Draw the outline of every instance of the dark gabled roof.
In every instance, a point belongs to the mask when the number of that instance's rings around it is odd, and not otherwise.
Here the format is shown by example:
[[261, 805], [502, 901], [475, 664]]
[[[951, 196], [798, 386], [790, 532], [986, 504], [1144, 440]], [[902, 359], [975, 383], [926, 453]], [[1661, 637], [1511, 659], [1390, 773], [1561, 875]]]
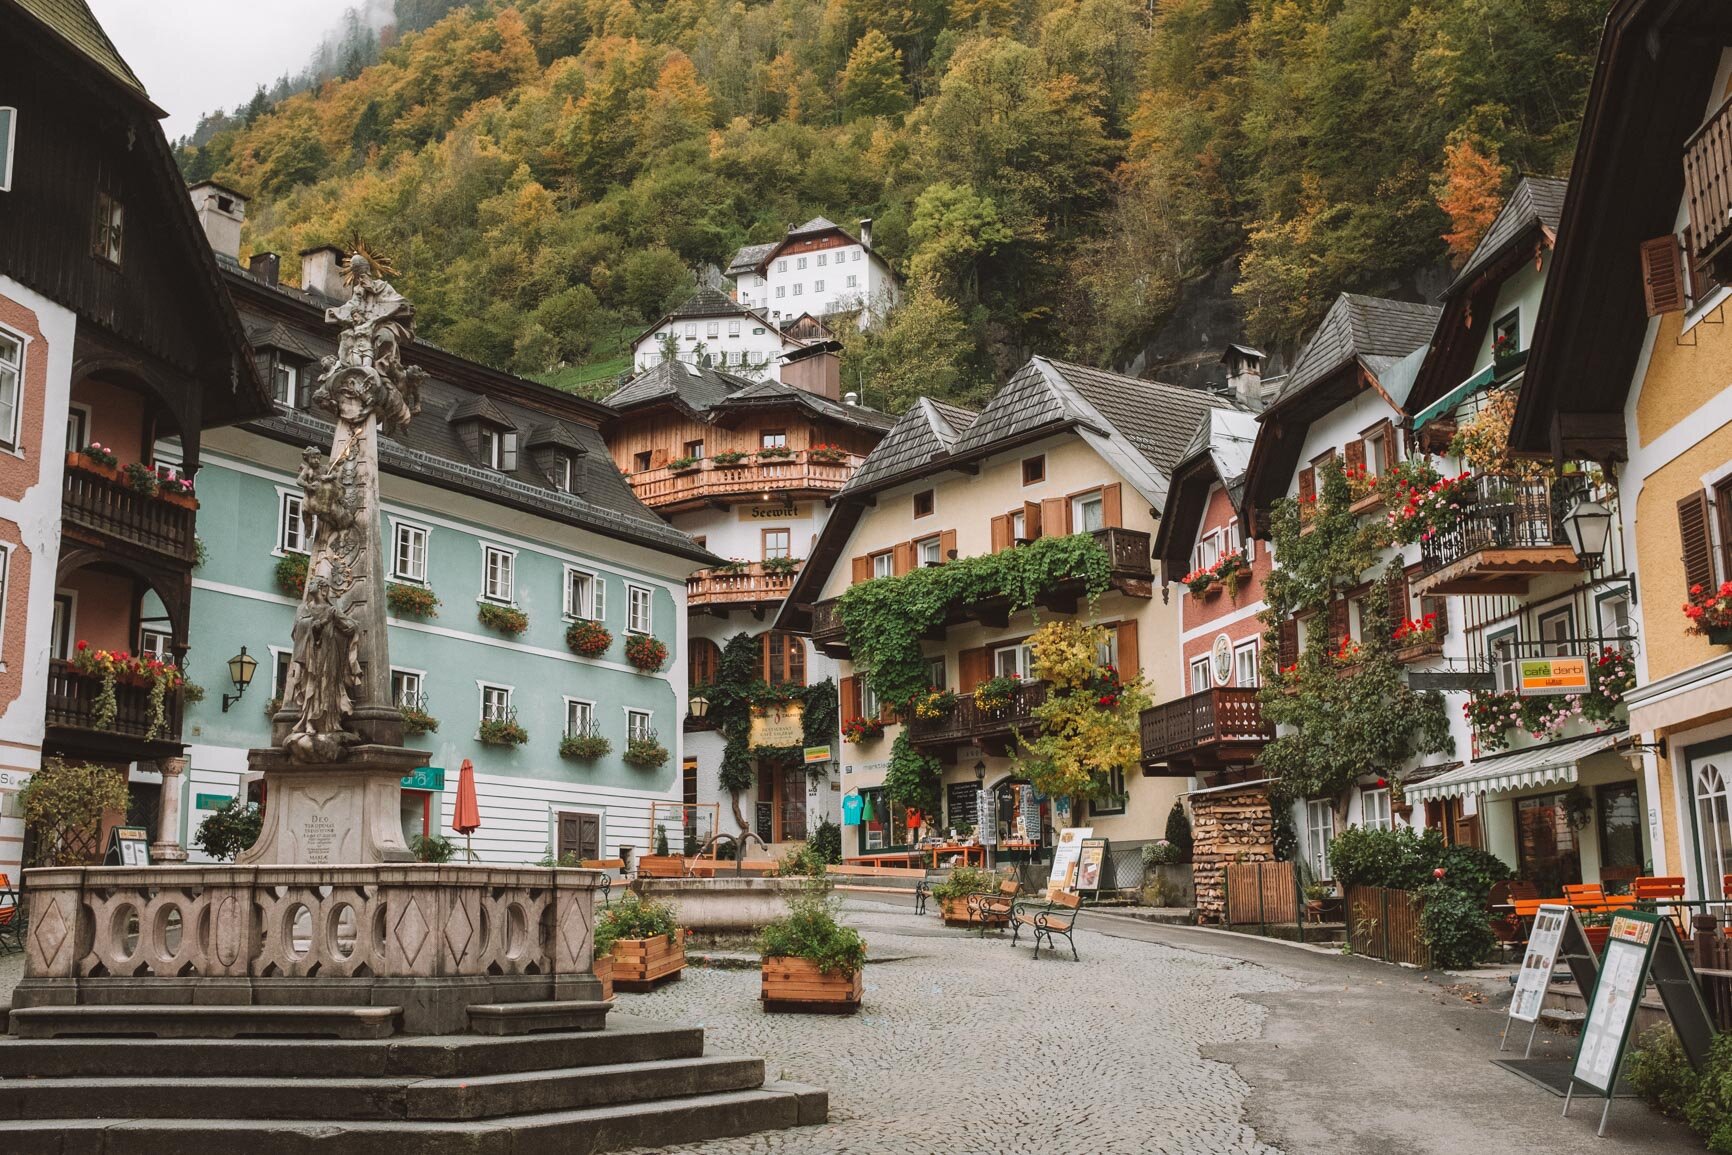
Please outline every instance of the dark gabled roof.
[[894, 419], [878, 411], [857, 405], [850, 405], [775, 381], [749, 379], [716, 369], [675, 361], [664, 361], [642, 371], [604, 400], [615, 410], [626, 411], [657, 403], [673, 404], [699, 418], [720, 417], [732, 410], [778, 406], [794, 406], [817, 418], [833, 420], [866, 429], [882, 431], [891, 427]]
[[881, 432], [891, 428], [896, 420], [889, 415], [860, 405], [851, 405], [776, 381], [763, 380], [750, 383], [713, 407], [719, 413], [748, 408], [791, 405], [802, 409], [815, 416]]
[[1547, 177], [1523, 176], [1511, 193], [1444, 296], [1452, 296], [1461, 288], [1471, 283], [1502, 254], [1506, 247], [1522, 239], [1531, 227], [1542, 227], [1555, 237], [1560, 224], [1567, 185], [1565, 180]]
[[1442, 309], [1434, 306], [1345, 293], [1338, 297], [1294, 363], [1280, 394], [1273, 401], [1276, 408], [1356, 359], [1374, 378], [1412, 351], [1430, 341]]
[[1134, 377], [1075, 364], [1036, 358], [1054, 371], [1128, 439], [1157, 471], [1167, 476], [1181, 456], [1200, 418], [1212, 409], [1235, 408], [1235, 402], [1226, 395]]
[[525, 442], [526, 447], [534, 449], [539, 446], [550, 445], [570, 449], [578, 453], [587, 453], [588, 445], [571, 427], [560, 421], [553, 421], [536, 427], [530, 432]]
[[446, 422], [454, 423], [466, 420], [477, 419], [508, 428], [515, 426], [513, 420], [484, 394], [466, 394], [456, 399], [445, 415]]
[[812, 218], [803, 224], [790, 228], [787, 235], [791, 237], [835, 230], [840, 230], [840, 226], [827, 218], [820, 215]]
[[665, 319], [743, 314], [749, 311], [732, 298], [716, 289], [706, 287], [699, 290], [680, 304], [668, 312]]
[[1218, 363], [1225, 363], [1232, 353], [1236, 351], [1261, 360], [1266, 357], [1265, 352], [1259, 348], [1236, 342], [1229, 342], [1224, 349]]
[[97, 67], [121, 89], [150, 106], [159, 118], [165, 114], [151, 102], [146, 89], [122, 57], [88, 6], [81, 0], [9, 0], [46, 27], [70, 47]]
[[307, 361], [317, 361], [319, 355], [306, 343], [278, 321], [246, 324], [245, 329], [249, 343], [255, 348], [270, 348], [280, 350]]
[[887, 480], [917, 472], [940, 458], [952, 454], [961, 435], [969, 429], [978, 416], [974, 412], [921, 396], [896, 422], [840, 491], [841, 496], [868, 493]]
[[743, 246], [734, 255], [725, 271], [725, 275], [732, 276], [755, 270], [759, 265], [780, 243], [780, 241]]

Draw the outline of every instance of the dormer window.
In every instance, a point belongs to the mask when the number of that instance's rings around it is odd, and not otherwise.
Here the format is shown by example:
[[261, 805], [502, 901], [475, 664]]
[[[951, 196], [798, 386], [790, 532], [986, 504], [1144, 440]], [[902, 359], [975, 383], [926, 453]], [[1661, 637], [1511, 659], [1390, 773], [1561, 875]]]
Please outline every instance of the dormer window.
[[489, 468], [508, 473], [517, 470], [518, 434], [513, 430], [503, 430], [481, 424], [479, 431], [480, 456], [482, 464]]
[[278, 356], [272, 358], [271, 375], [273, 398], [278, 403], [299, 408], [299, 385], [301, 373], [301, 367]]
[[555, 487], [562, 492], [569, 493], [574, 492], [575, 474], [575, 461], [570, 453], [561, 453], [554, 462], [553, 480]]

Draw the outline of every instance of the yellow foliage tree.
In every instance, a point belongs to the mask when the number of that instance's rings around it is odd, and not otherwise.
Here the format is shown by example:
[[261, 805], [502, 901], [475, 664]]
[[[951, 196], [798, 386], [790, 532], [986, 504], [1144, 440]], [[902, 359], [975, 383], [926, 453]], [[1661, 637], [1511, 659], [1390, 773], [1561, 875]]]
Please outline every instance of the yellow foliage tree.
[[1024, 754], [1018, 758], [1020, 769], [1040, 792], [1050, 796], [1100, 798], [1110, 793], [1112, 772], [1127, 773], [1137, 766], [1141, 757], [1139, 715], [1150, 703], [1139, 674], [1126, 681], [1100, 660], [1108, 639], [1105, 628], [1055, 620], [1040, 629], [1030, 640], [1034, 674], [1048, 684], [1048, 699], [1032, 712], [1041, 729], [1036, 739], [1019, 739]]

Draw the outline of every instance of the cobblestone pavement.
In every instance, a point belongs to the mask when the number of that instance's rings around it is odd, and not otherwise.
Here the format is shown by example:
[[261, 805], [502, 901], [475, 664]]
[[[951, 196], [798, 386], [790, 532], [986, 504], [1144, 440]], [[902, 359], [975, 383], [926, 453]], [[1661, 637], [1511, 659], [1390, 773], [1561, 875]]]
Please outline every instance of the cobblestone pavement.
[[764, 1133], [687, 1148], [720, 1155], [778, 1151], [835, 1155], [951, 1152], [1230, 1153], [1271, 1152], [1240, 1118], [1249, 1087], [1228, 1065], [1200, 1057], [1199, 1045], [1253, 1039], [1259, 1034], [1265, 1011], [1243, 996], [1291, 990], [1293, 982], [1268, 969], [1184, 950], [1078, 932], [1082, 963], [1048, 957], [989, 935], [985, 941], [894, 906], [851, 902], [848, 920], [865, 934], [872, 954], [899, 958], [867, 965], [863, 1011], [855, 1017], [765, 1015], [759, 1007], [757, 972], [688, 968], [684, 979], [647, 995], [617, 995], [622, 1013], [703, 1024], [710, 1052], [768, 1056], [770, 1074], [822, 1086], [830, 1092], [830, 1123], [823, 1127]]

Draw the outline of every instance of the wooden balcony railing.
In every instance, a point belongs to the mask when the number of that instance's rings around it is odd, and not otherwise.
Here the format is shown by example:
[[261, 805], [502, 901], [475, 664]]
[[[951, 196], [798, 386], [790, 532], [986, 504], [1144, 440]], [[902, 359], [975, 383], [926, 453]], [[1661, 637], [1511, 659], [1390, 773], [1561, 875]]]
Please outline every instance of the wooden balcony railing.
[[1031, 733], [1036, 724], [1033, 717], [1033, 711], [1047, 700], [1047, 685], [1043, 682], [1030, 682], [1017, 687], [1003, 706], [987, 709], [977, 706], [971, 694], [959, 694], [951, 713], [939, 718], [921, 718], [916, 714], [909, 719], [910, 740], [917, 746], [952, 746], [975, 742], [991, 745], [1001, 745], [1010, 741], [1016, 732]]
[[65, 521], [74, 528], [88, 530], [189, 564], [195, 559], [195, 510], [140, 493], [119, 482], [83, 469], [70, 467], [65, 470], [63, 506]]
[[1105, 528], [1092, 531], [1092, 535], [1108, 554], [1114, 579], [1152, 579], [1152, 555], [1150, 535], [1146, 532], [1120, 528]]
[[1565, 533], [1565, 515], [1582, 489], [1576, 474], [1562, 478], [1486, 474], [1473, 477], [1457, 499], [1465, 507], [1455, 524], [1428, 537], [1421, 547], [1422, 576], [1414, 582], [1416, 592], [1431, 594], [1519, 594], [1525, 592], [1527, 577], [1538, 573], [1578, 571], [1582, 566]]
[[181, 694], [177, 691], [168, 693], [164, 705], [165, 725], [159, 733], [147, 739], [151, 729], [150, 687], [117, 682], [115, 689], [116, 708], [113, 723], [105, 729], [97, 728], [95, 716], [95, 701], [101, 690], [101, 680], [77, 673], [68, 661], [54, 658], [49, 665], [45, 721], [49, 729], [89, 731], [93, 744], [106, 748], [127, 746], [128, 740], [178, 747], [182, 728]]
[[1263, 719], [1258, 688], [1219, 687], [1144, 709], [1140, 717], [1142, 754], [1145, 765], [1177, 760], [1189, 764], [1210, 758], [1223, 763], [1253, 756], [1256, 749], [1274, 737], [1274, 727]]
[[814, 645], [827, 656], [847, 659], [850, 654], [840, 608], [840, 598], [833, 598], [815, 603], [812, 612], [811, 637]]
[[720, 568], [697, 571], [688, 578], [688, 605], [692, 608], [759, 604], [784, 600], [791, 588], [797, 571], [786, 573], [766, 573], [762, 562], [753, 562], [741, 568]]
[[676, 470], [663, 466], [628, 475], [627, 479], [638, 498], [652, 508], [732, 498], [748, 498], [766, 493], [828, 493], [840, 490], [864, 459], [861, 455], [843, 453], [841, 461], [813, 461], [806, 450], [796, 450], [786, 458], [759, 458], [756, 454], [737, 464], [719, 465], [711, 458], [704, 458], [689, 468]]
[[1683, 155], [1686, 200], [1689, 214], [1692, 268], [1706, 263], [1721, 267], [1732, 243], [1732, 100], [1721, 105], [1685, 143]]

